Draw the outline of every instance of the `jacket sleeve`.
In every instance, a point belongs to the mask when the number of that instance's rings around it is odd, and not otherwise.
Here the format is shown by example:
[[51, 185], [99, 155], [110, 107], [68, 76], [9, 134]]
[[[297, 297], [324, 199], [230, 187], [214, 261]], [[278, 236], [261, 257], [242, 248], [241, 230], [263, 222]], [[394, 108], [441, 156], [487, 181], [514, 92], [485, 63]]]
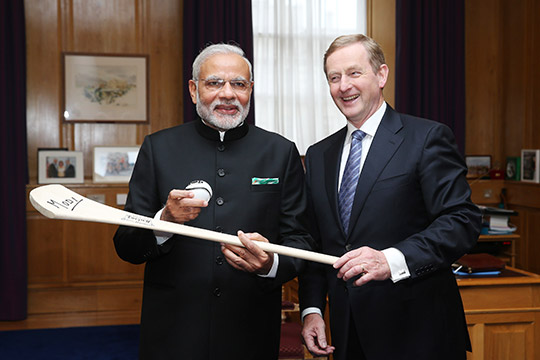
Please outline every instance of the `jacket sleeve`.
[[418, 165], [418, 172], [419, 182], [426, 210], [430, 220], [429, 226], [395, 245], [405, 256], [412, 278], [428, 274], [438, 269], [450, 266], [454, 261], [467, 252], [476, 244], [481, 226], [481, 213], [479, 209], [470, 199], [471, 191], [465, 176], [466, 172], [466, 166], [455, 145], [453, 134], [448, 127], [439, 124], [430, 129], [425, 140], [421, 158]]
[[[128, 196], [124, 210], [145, 216], [152, 217], [160, 210], [163, 205], [159, 203], [154, 168], [151, 138], [146, 137], [139, 151], [134, 169], [130, 180]], [[168, 251], [173, 241], [166, 241], [164, 245], [158, 246], [154, 232], [150, 230], [124, 226], [119, 226], [114, 236], [114, 243], [116, 251], [120, 258], [131, 263], [138, 264], [146, 262], [148, 260], [155, 258]]]

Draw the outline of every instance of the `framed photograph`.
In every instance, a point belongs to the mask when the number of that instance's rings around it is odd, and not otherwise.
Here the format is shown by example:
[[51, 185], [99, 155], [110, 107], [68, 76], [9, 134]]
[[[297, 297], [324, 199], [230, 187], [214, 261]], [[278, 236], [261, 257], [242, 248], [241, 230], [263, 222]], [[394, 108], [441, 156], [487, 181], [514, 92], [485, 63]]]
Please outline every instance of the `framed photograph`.
[[84, 174], [83, 153], [80, 151], [70, 151], [58, 149], [38, 149], [38, 183], [41, 184], [60, 183], [64, 184], [69, 183], [84, 183]]
[[468, 168], [467, 178], [480, 178], [488, 175], [491, 168], [491, 155], [472, 155], [470, 156], [465, 156], [465, 160]]
[[128, 183], [131, 177], [132, 172], [138, 155], [139, 147], [94, 147], [94, 154], [93, 179], [94, 183]]
[[521, 180], [521, 159], [518, 155], [514, 157], [507, 157], [505, 172], [505, 179], [508, 180], [517, 180], [517, 181]]
[[109, 55], [64, 53], [64, 122], [108, 122], [141, 123], [148, 122], [148, 72], [147, 55], [129, 55], [125, 56]]
[[540, 170], [540, 149], [521, 149], [521, 181], [529, 182], [540, 183], [540, 178], [539, 174]]

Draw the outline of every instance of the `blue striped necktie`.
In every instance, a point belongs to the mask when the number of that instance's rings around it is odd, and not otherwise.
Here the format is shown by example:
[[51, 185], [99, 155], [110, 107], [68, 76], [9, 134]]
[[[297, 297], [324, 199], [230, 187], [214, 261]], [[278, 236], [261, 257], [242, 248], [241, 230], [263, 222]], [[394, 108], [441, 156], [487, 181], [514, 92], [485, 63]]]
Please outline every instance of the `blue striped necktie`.
[[351, 212], [360, 171], [359, 170], [361, 161], [362, 145], [362, 141], [366, 134], [362, 130], [357, 130], [352, 133], [352, 141], [349, 156], [347, 160], [340, 187], [338, 203], [340, 215], [344, 231], [347, 233], [348, 231]]

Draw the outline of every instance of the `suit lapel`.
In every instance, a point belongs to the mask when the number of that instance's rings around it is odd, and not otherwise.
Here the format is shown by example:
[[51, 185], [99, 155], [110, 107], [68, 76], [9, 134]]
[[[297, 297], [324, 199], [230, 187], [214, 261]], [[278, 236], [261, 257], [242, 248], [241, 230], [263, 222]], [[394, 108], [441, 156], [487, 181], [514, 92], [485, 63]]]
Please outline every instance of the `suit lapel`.
[[359, 217], [362, 211], [366, 200], [371, 190], [381, 173], [396, 151], [404, 139], [398, 132], [402, 127], [402, 123], [398, 113], [388, 106], [371, 145], [369, 152], [361, 172], [357, 187], [349, 226], [350, 230], [348, 236], [352, 233]]
[[330, 205], [330, 210], [343, 235], [346, 236], [343, 231], [338, 209], [337, 191], [339, 175], [339, 169], [344, 141], [348, 129], [345, 127], [336, 135], [336, 141], [328, 148], [324, 154], [325, 184], [326, 192]]

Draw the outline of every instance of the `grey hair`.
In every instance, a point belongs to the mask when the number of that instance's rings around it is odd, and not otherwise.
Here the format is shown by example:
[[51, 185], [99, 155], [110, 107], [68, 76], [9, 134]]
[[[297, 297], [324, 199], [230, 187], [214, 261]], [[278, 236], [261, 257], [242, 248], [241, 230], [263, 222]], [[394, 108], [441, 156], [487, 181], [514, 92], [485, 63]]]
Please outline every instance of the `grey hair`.
[[202, 64], [210, 57], [217, 54], [236, 54], [241, 56], [246, 62], [249, 68], [250, 77], [249, 81], [253, 81], [252, 65], [245, 55], [244, 51], [239, 47], [234, 45], [226, 44], [213, 44], [215, 45], [210, 45], [203, 49], [195, 59], [192, 66], [192, 80], [199, 80], [200, 71]]
[[342, 35], [335, 39], [331, 44], [324, 55], [324, 71], [327, 75], [326, 63], [329, 56], [340, 49], [356, 43], [361, 43], [368, 53], [370, 65], [371, 65], [374, 73], [377, 74], [381, 66], [386, 63], [384, 53], [380, 45], [376, 41], [369, 37], [362, 34], [354, 34], [350, 35]]

